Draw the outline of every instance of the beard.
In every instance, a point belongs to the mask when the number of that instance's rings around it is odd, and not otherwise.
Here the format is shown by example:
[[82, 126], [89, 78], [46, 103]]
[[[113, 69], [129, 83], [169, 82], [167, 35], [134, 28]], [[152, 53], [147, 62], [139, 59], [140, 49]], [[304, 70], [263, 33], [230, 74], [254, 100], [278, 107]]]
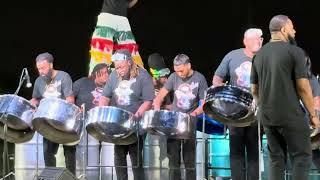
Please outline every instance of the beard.
[[42, 75], [41, 78], [43, 78], [45, 82], [49, 83], [50, 81], [51, 83], [53, 71], [51, 68], [46, 75]]
[[154, 87], [156, 89], [161, 89], [164, 85], [165, 84], [161, 83], [162, 82], [158, 79], [155, 80], [156, 84], [155, 82]]
[[297, 46], [297, 42], [294, 37], [293, 37], [290, 35], [288, 35], [288, 40], [289, 44]]

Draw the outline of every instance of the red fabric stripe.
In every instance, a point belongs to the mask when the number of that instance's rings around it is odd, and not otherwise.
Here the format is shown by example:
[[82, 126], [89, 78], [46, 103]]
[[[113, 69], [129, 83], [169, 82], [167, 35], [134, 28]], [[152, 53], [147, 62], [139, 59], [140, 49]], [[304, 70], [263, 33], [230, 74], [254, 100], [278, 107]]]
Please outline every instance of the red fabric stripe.
[[114, 50], [123, 49], [128, 49], [132, 54], [132, 52], [134, 53], [138, 52], [138, 45], [135, 43], [132, 43], [128, 44], [115, 44], [114, 46]]
[[91, 47], [96, 48], [94, 49], [98, 49], [102, 51], [106, 48], [109, 50], [107, 51], [112, 51], [113, 47], [113, 41], [105, 39], [99, 38], [93, 38], [91, 41]]

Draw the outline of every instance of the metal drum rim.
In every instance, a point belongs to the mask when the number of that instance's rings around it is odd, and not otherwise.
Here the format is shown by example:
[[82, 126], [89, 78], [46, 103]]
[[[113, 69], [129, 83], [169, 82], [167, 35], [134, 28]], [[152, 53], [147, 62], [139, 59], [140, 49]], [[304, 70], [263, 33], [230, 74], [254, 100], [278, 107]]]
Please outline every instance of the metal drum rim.
[[145, 112], [154, 112], [152, 113], [158, 112], [171, 113], [175, 113], [182, 114], [182, 115], [190, 117], [191, 116], [187, 113], [177, 111], [167, 110], [165, 109], [161, 110], [163, 109], [159, 110], [155, 110], [151, 109], [153, 110], [149, 110]]
[[107, 109], [114, 109], [122, 111], [129, 114], [130, 116], [134, 116], [135, 115], [131, 112], [127, 110], [113, 106], [97, 106], [93, 108], [89, 109], [91, 110], [88, 110], [87, 114], [89, 115], [90, 113], [91, 112], [95, 109], [102, 109], [100, 108]]
[[72, 103], [67, 102], [65, 99], [50, 97], [46, 98], [44, 98], [40, 100], [39, 107], [41, 103], [41, 102], [49, 100], [53, 100], [60, 101], [66, 104], [67, 105], [71, 105], [71, 106], [79, 111], [78, 113], [82, 113], [80, 112], [80, 108], [74, 104]]
[[4, 97], [8, 97], [8, 96], [17, 98], [23, 100], [23, 101], [28, 103], [28, 105], [30, 105], [33, 109], [37, 108], [31, 104], [29, 100], [28, 100], [23, 97], [17, 95], [11, 94], [2, 94], [1, 96], [0, 94], [0, 98]]

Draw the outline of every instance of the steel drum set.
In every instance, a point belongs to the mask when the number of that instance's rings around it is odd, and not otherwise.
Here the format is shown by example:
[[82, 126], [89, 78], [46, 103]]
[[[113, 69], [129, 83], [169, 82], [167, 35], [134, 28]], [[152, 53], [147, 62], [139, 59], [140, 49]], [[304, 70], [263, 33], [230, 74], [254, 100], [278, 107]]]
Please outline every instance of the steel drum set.
[[[144, 113], [141, 119], [136, 119], [133, 113], [116, 107], [108, 106], [99, 106], [86, 111], [61, 99], [55, 98], [45, 98], [41, 100], [38, 107], [32, 106], [29, 101], [19, 96], [10, 94], [0, 95], [0, 138], [5, 139], [12, 143], [23, 143], [31, 140], [36, 131], [47, 139], [58, 144], [71, 145], [77, 145], [80, 141], [85, 131], [98, 141], [112, 143], [116, 145], [126, 145], [134, 143], [139, 140], [138, 136], [147, 133], [165, 136], [169, 138], [182, 139], [195, 139], [197, 130], [209, 134], [225, 134], [227, 126], [244, 127], [256, 122], [255, 113], [252, 94], [247, 90], [236, 86], [224, 85], [225, 86], [209, 87], [206, 92], [205, 103], [203, 106], [204, 114], [200, 117], [193, 117], [186, 113], [164, 110], [150, 110]], [[320, 135], [319, 131], [313, 131], [313, 134], [309, 136], [314, 140], [313, 148], [320, 148]], [[7, 128], [3, 128], [6, 123]]]
[[[0, 114], [1, 120], [0, 125], [0, 138], [5, 139], [12, 143], [24, 143], [31, 140], [36, 131], [44, 137], [49, 140], [56, 143], [66, 145], [77, 145], [80, 141], [83, 134], [84, 130], [89, 134], [99, 141], [111, 143], [118, 145], [126, 145], [134, 143], [138, 140], [138, 135], [149, 132], [154, 134], [165, 135], [168, 137], [180, 139], [187, 139], [195, 137], [196, 123], [195, 119], [185, 113], [163, 110], [157, 111], [151, 110], [146, 112], [144, 116], [140, 119], [136, 119], [133, 113], [116, 107], [108, 106], [100, 106], [90, 109], [85, 115], [80, 108], [63, 100], [58, 98], [43, 98], [37, 108], [31, 105], [29, 101], [17, 95], [6, 94], [0, 96]], [[7, 124], [7, 130], [6, 135], [4, 132], [4, 124]]]
[[185, 139], [195, 138], [196, 130], [204, 131], [209, 134], [215, 134], [225, 129], [225, 125], [241, 127], [247, 126], [255, 121], [254, 114], [252, 107], [252, 96], [247, 90], [234, 86], [224, 85], [226, 86], [212, 87], [208, 88], [206, 96], [205, 103], [203, 107], [206, 118], [199, 118], [193, 117], [186, 113], [164, 110], [150, 110], [146, 112], [141, 119], [136, 119], [133, 113], [116, 107], [108, 106], [100, 106], [90, 109], [87, 113], [83, 113], [80, 108], [61, 99], [55, 98], [43, 98], [37, 108], [32, 106], [29, 101], [16, 95], [5, 94], [0, 96], [0, 113], [1, 117], [0, 138], [4, 138], [3, 126], [6, 122], [8, 128], [6, 134], [7, 141], [14, 143], [23, 143], [31, 140], [36, 131], [47, 139], [53, 142], [66, 145], [76, 145], [80, 140], [84, 131], [100, 141], [121, 145], [131, 144], [137, 141], [137, 136], [147, 132], [149, 133], [167, 136], [168, 138]]

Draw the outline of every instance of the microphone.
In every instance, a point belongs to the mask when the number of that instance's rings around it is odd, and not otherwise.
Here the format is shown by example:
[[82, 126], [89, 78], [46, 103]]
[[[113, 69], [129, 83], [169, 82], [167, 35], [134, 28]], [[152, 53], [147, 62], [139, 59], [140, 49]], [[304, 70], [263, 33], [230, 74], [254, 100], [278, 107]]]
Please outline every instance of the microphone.
[[25, 77], [27, 81], [26, 86], [28, 88], [32, 87], [32, 83], [30, 81], [30, 76], [29, 76], [27, 68], [23, 68], [25, 69]]

